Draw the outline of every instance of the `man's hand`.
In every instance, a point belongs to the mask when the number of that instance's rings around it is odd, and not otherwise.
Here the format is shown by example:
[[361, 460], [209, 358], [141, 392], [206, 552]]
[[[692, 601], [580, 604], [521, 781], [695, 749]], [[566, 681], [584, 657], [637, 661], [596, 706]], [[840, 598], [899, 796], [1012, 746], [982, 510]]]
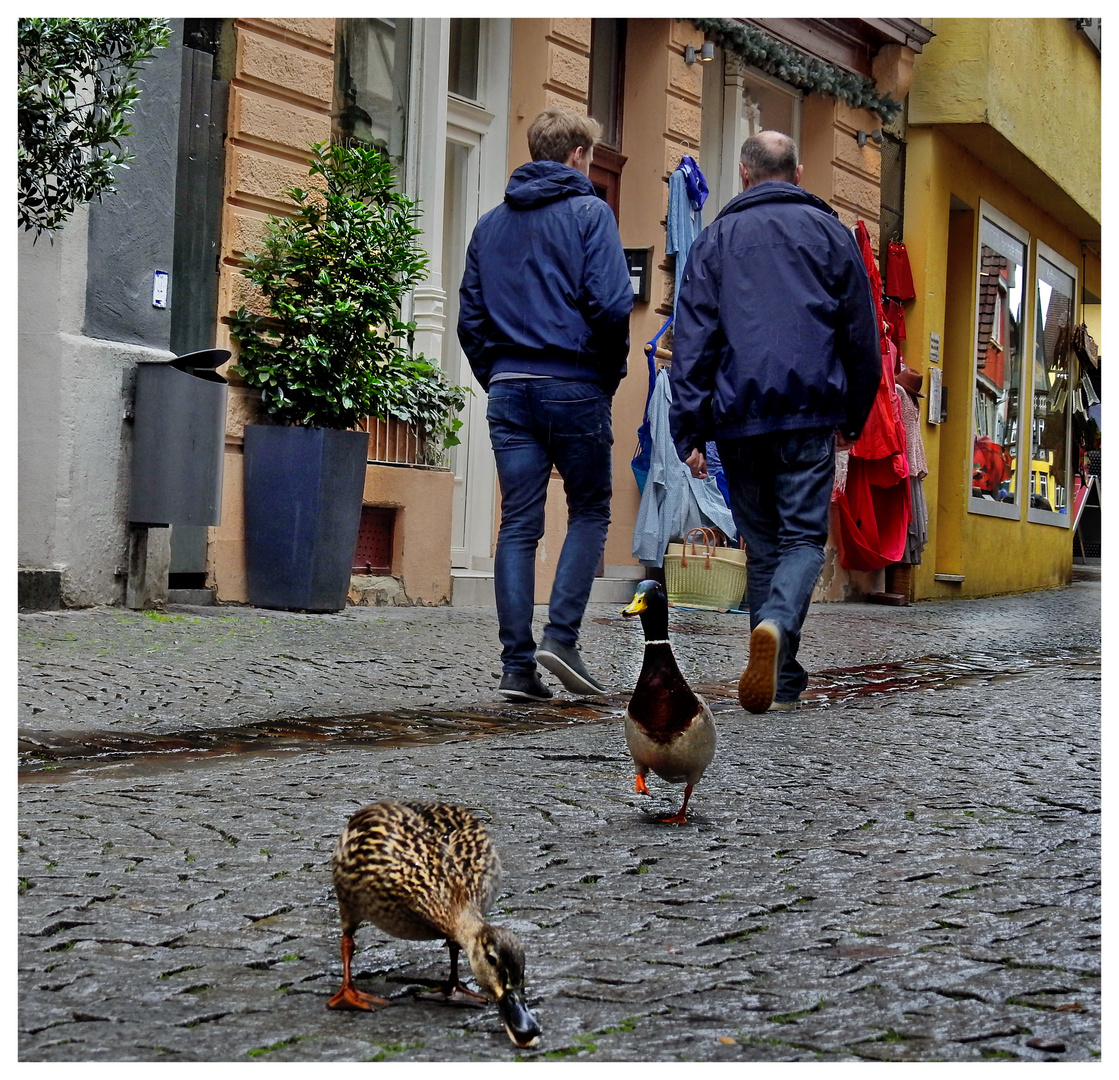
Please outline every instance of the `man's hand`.
[[836, 428], [835, 435], [835, 445], [837, 450], [848, 450], [854, 445], [854, 441], [850, 441]]
[[704, 453], [698, 448], [693, 448], [685, 462], [691, 471], [693, 477], [699, 479], [704, 479], [708, 477], [706, 458]]

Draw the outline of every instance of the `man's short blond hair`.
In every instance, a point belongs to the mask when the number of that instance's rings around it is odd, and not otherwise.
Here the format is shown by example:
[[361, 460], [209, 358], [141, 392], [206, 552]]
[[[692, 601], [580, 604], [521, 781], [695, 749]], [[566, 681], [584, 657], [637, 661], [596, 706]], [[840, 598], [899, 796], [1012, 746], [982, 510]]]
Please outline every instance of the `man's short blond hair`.
[[589, 153], [602, 135], [602, 126], [591, 117], [568, 109], [550, 108], [537, 115], [528, 127], [527, 138], [532, 161], [550, 160], [563, 163], [576, 148], [582, 146]]

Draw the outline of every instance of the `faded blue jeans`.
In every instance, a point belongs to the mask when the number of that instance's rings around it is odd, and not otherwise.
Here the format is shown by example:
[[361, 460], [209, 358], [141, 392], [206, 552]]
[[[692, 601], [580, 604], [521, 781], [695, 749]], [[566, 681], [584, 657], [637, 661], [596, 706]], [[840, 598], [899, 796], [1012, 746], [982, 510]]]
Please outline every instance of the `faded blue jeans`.
[[732, 513], [747, 550], [747, 592], [751, 631], [766, 618], [775, 622], [783, 631], [784, 649], [775, 696], [776, 701], [794, 701], [807, 686], [808, 674], [796, 659], [803, 624], [824, 559], [834, 475], [834, 429], [809, 428], [734, 439], [718, 439], [717, 446], [729, 487]]
[[568, 509], [568, 527], [557, 565], [544, 633], [562, 645], [575, 646], [610, 522], [612, 433], [610, 396], [595, 383], [549, 378], [504, 380], [491, 383], [488, 393], [487, 417], [501, 491], [501, 520], [496, 547], [494, 575], [503, 669], [506, 673], [534, 671], [536, 645], [532, 633], [536, 548], [543, 534], [548, 480], [554, 465], [562, 478]]

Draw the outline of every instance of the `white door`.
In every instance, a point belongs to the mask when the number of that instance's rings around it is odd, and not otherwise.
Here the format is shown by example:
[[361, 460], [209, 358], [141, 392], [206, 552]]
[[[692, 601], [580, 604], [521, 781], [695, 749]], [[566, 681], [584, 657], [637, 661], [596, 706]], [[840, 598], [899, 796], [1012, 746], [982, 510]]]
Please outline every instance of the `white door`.
[[444, 292], [445, 331], [441, 362], [450, 380], [474, 390], [461, 414], [460, 444], [452, 449], [450, 463], [455, 475], [452, 527], [451, 566], [478, 571], [492, 571], [496, 485], [496, 472], [485, 419], [486, 396], [472, 374], [457, 339], [458, 295], [468, 242], [480, 215], [501, 201], [506, 181], [509, 80], [510, 20], [452, 20], [450, 91], [447, 96], [446, 157], [443, 197], [442, 277]]
[[451, 561], [454, 568], [490, 570], [490, 546], [494, 508], [493, 493], [495, 477], [485, 418], [486, 395], [474, 378], [457, 339], [458, 287], [463, 274], [466, 247], [480, 212], [479, 163], [483, 136], [457, 124], [448, 116], [444, 196], [443, 265], [445, 288], [446, 333], [442, 363], [449, 379], [474, 391], [460, 417], [464, 424], [458, 433], [461, 442], [450, 450], [450, 465], [455, 475], [452, 523]]

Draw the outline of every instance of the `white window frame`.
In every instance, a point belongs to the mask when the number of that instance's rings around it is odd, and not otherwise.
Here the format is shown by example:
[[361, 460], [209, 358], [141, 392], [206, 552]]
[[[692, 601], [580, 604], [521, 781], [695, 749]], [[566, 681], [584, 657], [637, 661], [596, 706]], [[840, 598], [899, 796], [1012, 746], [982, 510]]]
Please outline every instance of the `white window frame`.
[[[1031, 304], [1036, 304], [1038, 264], [1043, 258], [1058, 270], [1069, 275], [1073, 281], [1072, 309], [1070, 313], [1070, 323], [1075, 326], [1079, 320], [1080, 275], [1076, 265], [1062, 256], [1044, 242], [1036, 240], [1034, 255], [1034, 272], [1030, 279], [1031, 291]], [[1074, 374], [1078, 374], [1079, 366], [1074, 357], [1070, 357], [1069, 390], [1065, 406], [1066, 414], [1066, 428], [1064, 474], [1066, 481], [1064, 488], [1066, 494], [1072, 491], [1071, 478], [1073, 445], [1072, 430], [1072, 415], [1074, 392], [1078, 386], [1078, 379], [1074, 379]], [[1073, 498], [1068, 494], [1068, 503], [1064, 513], [1027, 506], [1027, 520], [1032, 523], [1047, 524], [1071, 530], [1074, 517]], [[1029, 325], [1033, 329], [1037, 315], [1031, 318]], [[1030, 393], [1031, 410], [1034, 406], [1034, 394]], [[1035, 420], [1031, 414], [1031, 432]], [[1054, 489], [1061, 487], [1054, 482]], [[1031, 333], [1031, 351], [1033, 344], [1033, 338]]]
[[803, 118], [803, 92], [753, 67], [742, 68], [738, 61], [728, 58], [724, 51], [717, 47], [714, 61], [704, 66], [702, 145], [699, 163], [709, 187], [709, 197], [704, 206], [704, 221], [710, 221], [733, 198], [741, 192], [741, 182], [738, 168], [742, 144], [747, 136], [745, 122], [742, 114], [744, 85], [747, 80], [762, 83], [793, 100], [793, 131], [789, 133], [800, 147]]
[[[972, 448], [977, 429], [976, 387], [980, 373], [977, 364], [976, 347], [979, 340], [980, 320], [979, 302], [982, 279], [982, 223], [985, 218], [1020, 242], [1024, 249], [1021, 285], [1024, 297], [1023, 328], [1032, 327], [1034, 281], [1031, 237], [1028, 231], [984, 200], [980, 200], [980, 209], [977, 218], [974, 251], [975, 290], [971, 342], [971, 407], [968, 418], [968, 447]], [[1029, 444], [1023, 452], [1023, 439], [1032, 433], [1027, 419], [1032, 419], [1032, 378], [1029, 382], [1029, 392], [1025, 395], [1027, 348], [1020, 340], [1017, 359], [1018, 415], [1014, 438], [1016, 445], [1015, 503], [999, 502], [972, 495], [973, 451], [966, 455], [964, 483], [968, 498], [968, 512], [981, 515], [1022, 521], [1024, 507], [1028, 507], [1030, 490]], [[1003, 349], [1004, 357], [1008, 356], [1008, 349]], [[1019, 338], [1026, 337], [1024, 329]]]
[[[442, 101], [442, 132], [429, 136], [440, 143], [438, 223], [440, 271], [442, 266], [444, 208], [443, 189], [447, 143], [453, 143], [467, 148], [470, 153], [467, 218], [475, 219], [501, 202], [507, 180], [507, 153], [512, 45], [512, 20], [483, 18], [480, 25], [478, 99], [468, 99], [447, 90]], [[495, 464], [488, 439], [488, 426], [485, 418], [486, 398], [459, 349], [456, 326], [447, 324], [439, 358], [451, 379], [473, 390], [461, 415], [464, 425], [459, 434], [462, 440], [451, 454], [455, 477], [451, 556], [453, 568], [491, 573], [497, 486]], [[461, 283], [440, 278], [443, 299]], [[449, 20], [444, 20], [446, 39], [449, 48]]]

